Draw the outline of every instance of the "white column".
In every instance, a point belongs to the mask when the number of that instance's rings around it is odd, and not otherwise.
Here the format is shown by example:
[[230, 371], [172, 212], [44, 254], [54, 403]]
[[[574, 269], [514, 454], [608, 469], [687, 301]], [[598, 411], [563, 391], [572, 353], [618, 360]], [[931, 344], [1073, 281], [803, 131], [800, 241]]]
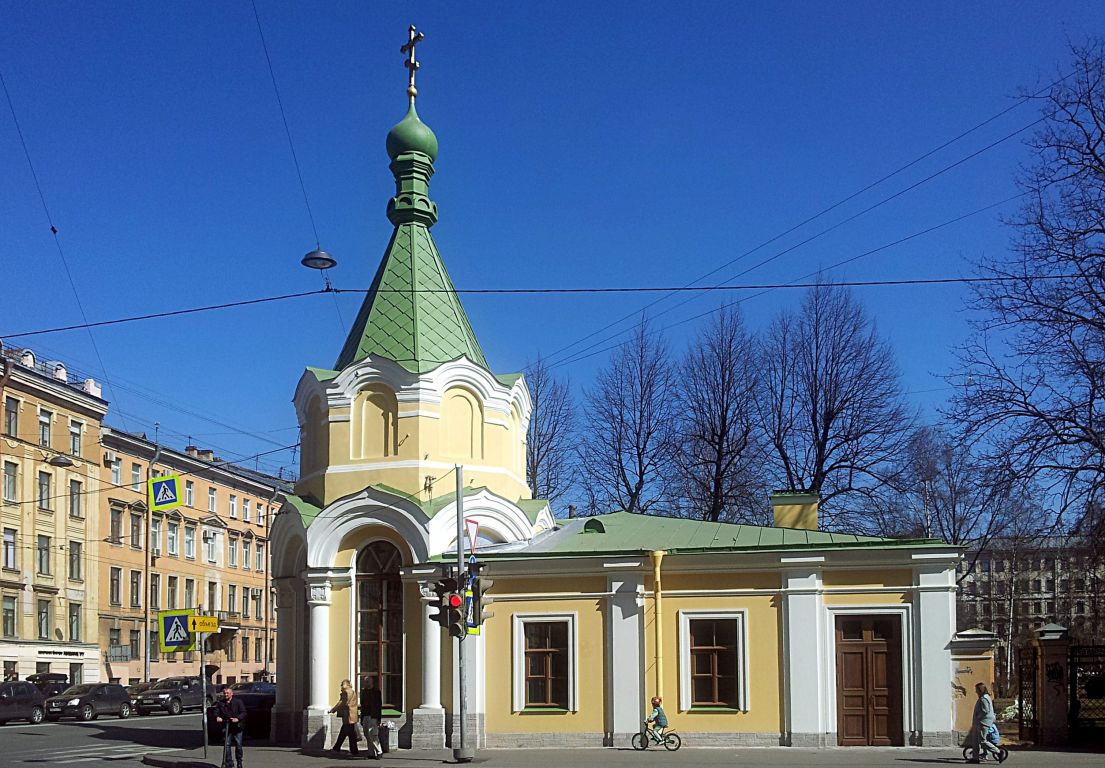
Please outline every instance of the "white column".
[[622, 744], [640, 729], [646, 697], [644, 681], [643, 645], [644, 641], [642, 616], [643, 604], [643, 580], [641, 571], [620, 573], [607, 579], [612, 596], [608, 602], [607, 662], [610, 670], [610, 678], [614, 683], [607, 692], [607, 697], [614, 744]]
[[784, 621], [785, 713], [790, 746], [825, 746], [836, 741], [830, 735], [835, 728], [828, 725], [823, 704], [825, 689], [824, 651], [822, 647], [824, 611], [820, 565], [783, 570]]
[[313, 582], [308, 585], [310, 616], [310, 668], [309, 673], [310, 689], [309, 709], [326, 711], [330, 708], [329, 697], [329, 645], [331, 590], [329, 581]]
[[954, 715], [952, 698], [948, 694], [953, 674], [951, 651], [951, 641], [955, 633], [955, 593], [954, 570], [945, 563], [914, 567], [914, 578], [918, 607], [914, 618], [918, 650], [916, 662], [918, 666], [919, 720], [915, 727], [924, 746], [950, 746], [953, 742]]
[[295, 674], [295, 657], [292, 651], [298, 644], [296, 640], [295, 603], [296, 594], [290, 580], [281, 578], [273, 580], [277, 596], [277, 607], [279, 619], [276, 630], [277, 649], [288, 648], [289, 652], [278, 652], [275, 659], [277, 686], [276, 701], [275, 706], [282, 711], [290, 710], [293, 702], [293, 692], [300, 683]]
[[441, 628], [439, 624], [430, 618], [432, 612], [436, 607], [431, 603], [427, 602], [422, 604], [423, 619], [422, 666], [422, 698], [421, 709], [442, 709], [441, 696]]

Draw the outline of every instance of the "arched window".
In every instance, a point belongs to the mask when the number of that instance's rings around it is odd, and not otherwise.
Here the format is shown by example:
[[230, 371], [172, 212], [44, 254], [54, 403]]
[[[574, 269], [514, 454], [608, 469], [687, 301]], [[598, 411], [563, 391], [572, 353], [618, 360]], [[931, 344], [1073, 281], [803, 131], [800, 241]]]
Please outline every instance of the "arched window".
[[403, 704], [402, 651], [403, 618], [402, 585], [399, 572], [402, 560], [399, 550], [387, 541], [375, 541], [363, 549], [358, 556], [356, 566], [357, 597], [356, 662], [358, 691], [375, 688], [381, 692], [383, 707], [387, 709], [401, 709]]
[[398, 448], [397, 429], [397, 399], [391, 391], [377, 385], [367, 389], [358, 395], [354, 407], [353, 458], [374, 458], [395, 456]]

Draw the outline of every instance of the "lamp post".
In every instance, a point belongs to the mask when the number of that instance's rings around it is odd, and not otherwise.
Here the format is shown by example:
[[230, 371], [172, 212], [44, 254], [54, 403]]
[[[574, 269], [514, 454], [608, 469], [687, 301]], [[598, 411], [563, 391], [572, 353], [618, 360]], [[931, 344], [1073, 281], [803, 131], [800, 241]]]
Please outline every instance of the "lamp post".
[[159, 459], [161, 454], [161, 447], [155, 442], [154, 452], [147, 469], [147, 479], [145, 493], [145, 562], [143, 588], [145, 593], [144, 608], [144, 680], [148, 682], [150, 678], [151, 667], [150, 612], [151, 593], [150, 588], [150, 576], [152, 553], [151, 540], [152, 501], [149, 489], [149, 480], [153, 477], [154, 465]]

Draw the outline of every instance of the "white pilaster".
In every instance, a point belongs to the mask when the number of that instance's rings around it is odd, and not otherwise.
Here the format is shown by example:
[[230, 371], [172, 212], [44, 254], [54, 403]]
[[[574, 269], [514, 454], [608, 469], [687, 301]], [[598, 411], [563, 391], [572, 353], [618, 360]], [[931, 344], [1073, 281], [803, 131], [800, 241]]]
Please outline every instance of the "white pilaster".
[[785, 727], [791, 746], [825, 746], [835, 742], [826, 719], [822, 703], [825, 693], [827, 656], [826, 649], [822, 647], [824, 607], [820, 566], [812, 565], [804, 567], [783, 570], [784, 613]]
[[954, 570], [944, 563], [914, 567], [914, 585], [917, 592], [918, 609], [914, 616], [918, 646], [917, 661], [920, 667], [918, 691], [920, 700], [918, 710], [920, 715], [918, 727], [921, 744], [925, 746], [950, 746], [953, 742], [954, 715], [952, 698], [948, 694], [953, 676], [953, 669], [950, 644], [955, 632], [955, 593]]
[[422, 709], [442, 709], [441, 696], [441, 627], [437, 622], [431, 619], [431, 612], [437, 608], [431, 603], [425, 601], [422, 605], [423, 621], [423, 637], [421, 661], [422, 669]]
[[640, 730], [645, 699], [643, 651], [644, 627], [642, 620], [643, 602], [643, 577], [641, 572], [624, 572], [608, 577], [609, 589], [612, 595], [608, 602], [608, 636], [606, 640], [608, 672], [607, 700], [614, 744], [624, 744], [632, 734]]
[[329, 657], [331, 584], [326, 575], [310, 574], [307, 579], [307, 602], [309, 609], [310, 640], [309, 645], [309, 668], [307, 676], [309, 683], [309, 695], [303, 744], [308, 748], [322, 749], [329, 740], [329, 698], [330, 670]]

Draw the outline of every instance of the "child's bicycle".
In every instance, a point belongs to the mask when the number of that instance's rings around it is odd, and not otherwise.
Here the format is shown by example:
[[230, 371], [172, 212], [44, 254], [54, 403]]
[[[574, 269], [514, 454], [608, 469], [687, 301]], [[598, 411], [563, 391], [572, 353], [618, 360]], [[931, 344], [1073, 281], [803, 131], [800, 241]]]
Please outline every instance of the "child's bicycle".
[[669, 751], [677, 751], [681, 745], [681, 737], [673, 730], [666, 730], [662, 736], [657, 736], [654, 729], [646, 722], [643, 726], [641, 732], [634, 734], [631, 739], [632, 747], [636, 750], [646, 750], [651, 744], [662, 745]]
[[971, 734], [962, 752], [964, 761], [971, 763], [975, 762], [976, 757], [982, 760], [992, 760], [1002, 764], [1008, 758], [1009, 752], [1007, 748], [996, 745], [987, 739], [981, 738], [976, 732]]

